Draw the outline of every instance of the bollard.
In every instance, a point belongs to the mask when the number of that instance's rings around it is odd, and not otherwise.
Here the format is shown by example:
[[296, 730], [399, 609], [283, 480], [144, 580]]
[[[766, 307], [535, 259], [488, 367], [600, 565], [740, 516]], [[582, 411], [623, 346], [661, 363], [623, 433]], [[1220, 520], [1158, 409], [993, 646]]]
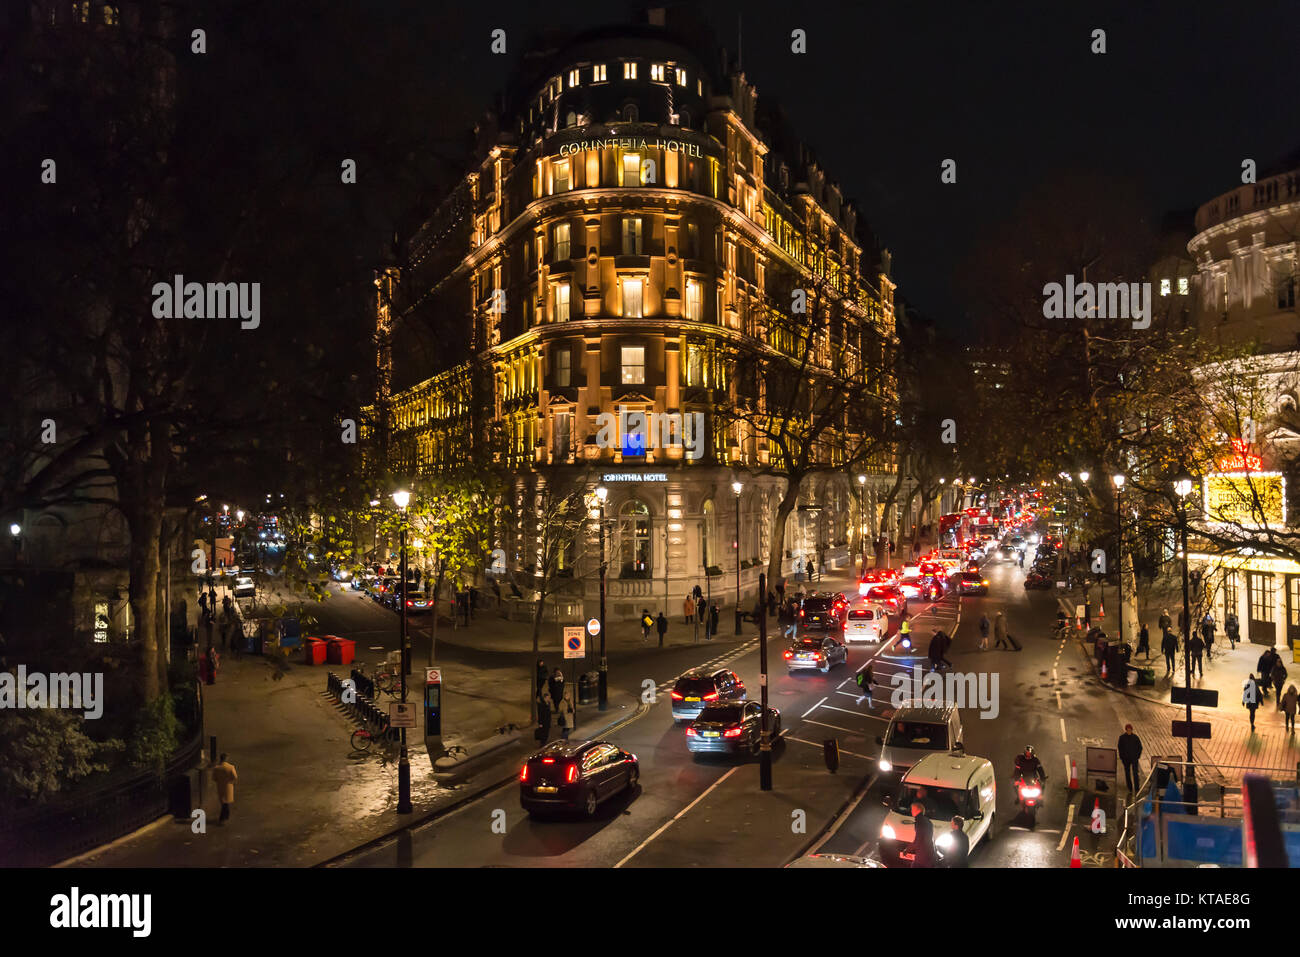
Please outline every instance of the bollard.
[[217, 760], [217, 739], [215, 735], [210, 735], [209, 758], [209, 762], [211, 765], [215, 765]]

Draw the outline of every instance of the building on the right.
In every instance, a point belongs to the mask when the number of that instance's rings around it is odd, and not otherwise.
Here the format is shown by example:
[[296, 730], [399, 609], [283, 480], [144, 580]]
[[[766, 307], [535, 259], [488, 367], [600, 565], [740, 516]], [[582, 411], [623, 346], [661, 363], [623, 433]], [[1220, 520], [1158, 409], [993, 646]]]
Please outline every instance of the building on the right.
[[1202, 339], [1237, 356], [1231, 364], [1202, 370], [1207, 379], [1221, 382], [1230, 377], [1245, 383], [1255, 403], [1254, 416], [1239, 416], [1237, 435], [1229, 434], [1219, 470], [1203, 477], [1202, 492], [1212, 514], [1214, 500], [1232, 499], [1235, 487], [1245, 483], [1257, 498], [1256, 514], [1239, 524], [1246, 536], [1237, 550], [1191, 545], [1189, 559], [1200, 571], [1206, 596], [1221, 629], [1229, 611], [1237, 615], [1242, 638], [1263, 645], [1294, 645], [1300, 637], [1300, 563], [1249, 543], [1251, 522], [1266, 523], [1273, 537], [1296, 539], [1300, 534], [1293, 499], [1300, 457], [1300, 317], [1297, 313], [1297, 281], [1300, 276], [1300, 153], [1299, 149], [1259, 173], [1257, 182], [1239, 186], [1202, 204], [1195, 213], [1195, 233], [1186, 246], [1197, 272], [1184, 289], [1177, 271], [1163, 282], [1159, 295], [1194, 294], [1195, 318]]

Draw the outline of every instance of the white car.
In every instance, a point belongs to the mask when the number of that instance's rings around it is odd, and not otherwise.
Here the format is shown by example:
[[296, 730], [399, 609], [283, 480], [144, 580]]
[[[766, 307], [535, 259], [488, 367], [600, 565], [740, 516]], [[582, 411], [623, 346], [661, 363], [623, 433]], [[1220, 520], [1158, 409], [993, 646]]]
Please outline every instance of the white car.
[[968, 755], [959, 748], [950, 752], [930, 754], [918, 761], [901, 780], [896, 795], [885, 800], [889, 810], [881, 827], [880, 855], [887, 865], [908, 866], [915, 858], [915, 820], [910, 810], [914, 800], [923, 805], [932, 824], [936, 847], [941, 854], [952, 841], [946, 834], [950, 830], [953, 817], [960, 815], [971, 853], [982, 838], [992, 830], [996, 805], [996, 786], [993, 765], [987, 758]]
[[256, 587], [252, 578], [247, 576], [239, 576], [236, 579], [233, 591], [236, 598], [245, 597], [253, 597], [256, 591]]
[[881, 642], [887, 637], [889, 629], [889, 612], [883, 604], [858, 599], [849, 606], [843, 634], [845, 642]]

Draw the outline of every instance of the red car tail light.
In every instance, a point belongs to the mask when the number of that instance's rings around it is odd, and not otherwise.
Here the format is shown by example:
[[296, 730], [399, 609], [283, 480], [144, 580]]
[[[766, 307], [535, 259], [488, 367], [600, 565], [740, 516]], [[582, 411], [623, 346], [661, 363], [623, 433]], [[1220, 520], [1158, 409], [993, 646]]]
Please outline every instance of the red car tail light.
[[743, 730], [739, 727], [738, 727], [728, 729], [723, 732], [723, 737], [728, 738], [732, 738], [739, 737]]
[[824, 660], [824, 655], [819, 652], [815, 654], [814, 658], [819, 661]]
[[704, 696], [704, 700], [709, 701], [716, 700], [719, 696], [719, 692], [714, 692]]
[[696, 736], [697, 734], [696, 730], [692, 727], [688, 727], [686, 730], [686, 736]]
[[783, 657], [788, 660], [788, 659], [792, 658], [793, 654], [790, 650], [784, 651]]
[[579, 774], [579, 770], [576, 764], [571, 764], [567, 767], [565, 782], [572, 783], [578, 779]]
[[522, 782], [527, 782], [528, 778], [528, 766], [526, 763], [521, 769], [519, 780]]
[[554, 764], [556, 760], [552, 757], [546, 757], [542, 759], [542, 764]]

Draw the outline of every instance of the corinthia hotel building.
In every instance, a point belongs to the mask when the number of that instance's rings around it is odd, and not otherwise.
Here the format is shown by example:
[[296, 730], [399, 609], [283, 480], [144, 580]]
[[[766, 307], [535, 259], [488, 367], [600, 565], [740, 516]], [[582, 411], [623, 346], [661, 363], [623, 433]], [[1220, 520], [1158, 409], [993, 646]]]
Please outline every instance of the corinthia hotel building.
[[[604, 486], [610, 613], [621, 616], [667, 605], [671, 618], [697, 583], [723, 605], [734, 601], [738, 562], [743, 589], [751, 595], [768, 560], [771, 523], [784, 481], [765, 442], [711, 411], [737, 388], [730, 353], [760, 349], [774, 362], [799, 361], [793, 335], [771, 320], [791, 309], [790, 289], [814, 285], [828, 291], [836, 349], [846, 344], [860, 366], [882, 367], [895, 345], [893, 290], [887, 255], [862, 235], [855, 211], [774, 113], [761, 111], [756, 91], [739, 71], [716, 70], [661, 24], [586, 33], [539, 59], [478, 131], [477, 163], [410, 243], [399, 265], [376, 274], [381, 391], [374, 411], [393, 471], [415, 475], [467, 463], [480, 447], [505, 457], [515, 487], [497, 535], [513, 570], [528, 572], [537, 550], [528, 507], [539, 482]], [[864, 469], [830, 471], [806, 482], [785, 536], [785, 570], [819, 557], [830, 567], [847, 563], [860, 534], [875, 535], [882, 519], [877, 499], [893, 480], [894, 459], [884, 455]], [[598, 415], [639, 413], [700, 418], [703, 428], [694, 437], [668, 418], [673, 444], [643, 448], [635, 438], [601, 442]], [[571, 597], [558, 613], [572, 615], [596, 595], [597, 524], [563, 559], [574, 575]], [[883, 410], [892, 406], [892, 375], [877, 384]]]

